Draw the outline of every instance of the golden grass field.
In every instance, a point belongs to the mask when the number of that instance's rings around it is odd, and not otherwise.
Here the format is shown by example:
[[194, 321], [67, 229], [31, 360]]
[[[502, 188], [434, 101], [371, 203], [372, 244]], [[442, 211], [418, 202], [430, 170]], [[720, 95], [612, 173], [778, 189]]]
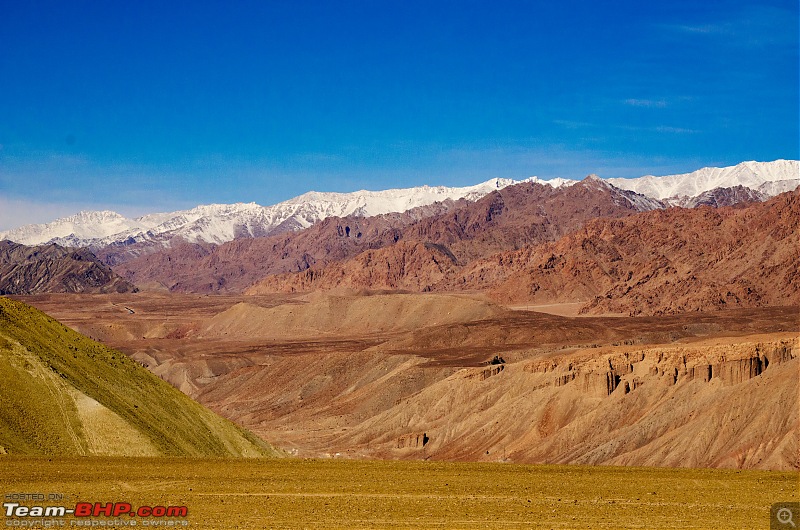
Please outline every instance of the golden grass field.
[[774, 502], [800, 500], [798, 472], [563, 466], [426, 462], [272, 459], [238, 459], [83, 457], [60, 458], [0, 456], [0, 493], [60, 493], [66, 495], [66, 507], [77, 502], [128, 502], [134, 505], [187, 505], [189, 527], [222, 529], [305, 528], [554, 528], [736, 529], [769, 527], [769, 506]]

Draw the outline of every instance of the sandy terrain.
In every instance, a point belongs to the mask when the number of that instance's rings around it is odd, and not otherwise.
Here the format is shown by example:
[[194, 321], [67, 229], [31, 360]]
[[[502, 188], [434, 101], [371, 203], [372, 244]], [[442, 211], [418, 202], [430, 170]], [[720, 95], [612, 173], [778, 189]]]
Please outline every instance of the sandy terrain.
[[[574, 317], [581, 316], [580, 309], [587, 302], [581, 301], [582, 302], [549, 304], [533, 304], [507, 305], [508, 309], [520, 311], [532, 311], [568, 317]], [[601, 315], [604, 316], [624, 316], [622, 315]]]
[[257, 297], [137, 294], [130, 295], [26, 297], [27, 301], [77, 329], [121, 349], [200, 402], [294, 454], [302, 456], [531, 462], [782, 469], [800, 469], [798, 458], [798, 308], [745, 309], [671, 316], [630, 318], [572, 317], [499, 307], [477, 297], [424, 294], [325, 295]]

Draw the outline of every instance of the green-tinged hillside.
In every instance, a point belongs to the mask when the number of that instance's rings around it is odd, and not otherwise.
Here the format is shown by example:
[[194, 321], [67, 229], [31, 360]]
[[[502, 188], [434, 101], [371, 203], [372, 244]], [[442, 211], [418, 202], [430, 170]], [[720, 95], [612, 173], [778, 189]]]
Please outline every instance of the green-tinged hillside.
[[198, 404], [121, 353], [89, 339], [24, 303], [0, 297], [0, 453], [70, 455], [159, 455], [188, 456], [269, 456], [277, 454], [268, 444]]

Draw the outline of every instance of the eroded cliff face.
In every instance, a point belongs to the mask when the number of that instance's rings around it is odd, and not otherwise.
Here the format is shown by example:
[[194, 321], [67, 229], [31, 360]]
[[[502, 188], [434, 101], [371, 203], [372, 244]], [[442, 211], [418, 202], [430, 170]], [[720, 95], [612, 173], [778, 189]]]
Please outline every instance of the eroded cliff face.
[[648, 346], [597, 347], [557, 352], [508, 352], [514, 362], [465, 368], [443, 367], [417, 356], [393, 355], [373, 346], [357, 352], [267, 356], [255, 362], [232, 357], [215, 365], [167, 362], [154, 370], [206, 404], [304, 456], [339, 455], [356, 458], [430, 459], [656, 466], [798, 469], [798, 434], [800, 430], [798, 394], [798, 339], [784, 333]]
[[[517, 462], [784, 469], [800, 469], [798, 458], [798, 340], [790, 336], [776, 337], [763, 336], [712, 344], [704, 342], [644, 348], [631, 346], [580, 350], [549, 358], [527, 360], [495, 367], [462, 369], [333, 439], [332, 445], [351, 448], [351, 452], [398, 458], [505, 460]], [[424, 432], [429, 439], [423, 454], [419, 446], [393, 443], [408, 432]]]
[[625, 394], [642, 386], [645, 381], [655, 381], [669, 386], [695, 380], [706, 382], [717, 379], [726, 385], [734, 385], [761, 375], [770, 364], [779, 364], [792, 360], [797, 354], [797, 342], [788, 338], [761, 342], [746, 342], [718, 345], [693, 345], [667, 346], [605, 354], [598, 357], [589, 352], [554, 360], [532, 362], [525, 365], [525, 370], [534, 374], [552, 373], [556, 376], [553, 384], [558, 387], [577, 380], [582, 392], [598, 397], [606, 397], [621, 388]]

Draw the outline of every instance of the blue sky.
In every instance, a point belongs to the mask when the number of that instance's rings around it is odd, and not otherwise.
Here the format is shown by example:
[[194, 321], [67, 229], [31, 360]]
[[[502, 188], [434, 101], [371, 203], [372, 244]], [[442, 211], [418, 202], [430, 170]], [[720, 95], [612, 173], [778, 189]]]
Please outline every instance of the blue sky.
[[0, 10], [0, 229], [49, 219], [81, 209], [110, 208], [129, 214], [171, 210], [208, 202], [278, 202], [309, 190], [346, 191], [422, 185], [468, 185], [494, 177], [580, 178], [591, 172], [609, 177], [671, 174], [750, 160], [798, 159], [798, 18], [797, 1], [550, 2], [382, 1], [187, 2], [4, 2]]

